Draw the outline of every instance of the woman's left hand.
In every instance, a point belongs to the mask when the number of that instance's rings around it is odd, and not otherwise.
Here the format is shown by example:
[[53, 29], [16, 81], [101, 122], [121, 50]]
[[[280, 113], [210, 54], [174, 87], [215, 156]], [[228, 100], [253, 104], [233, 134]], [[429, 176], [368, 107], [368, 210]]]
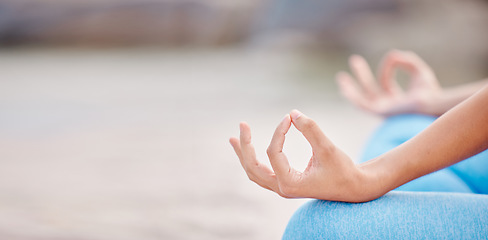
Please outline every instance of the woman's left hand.
[[[240, 123], [240, 139], [231, 138], [230, 142], [250, 180], [267, 189], [273, 191], [286, 198], [298, 198], [303, 197], [337, 201], [356, 202], [362, 202], [375, 199], [384, 193], [377, 194], [368, 182], [368, 176], [344, 153], [333, 144], [323, 133], [314, 121], [295, 109], [289, 114], [287, 114], [277, 127], [267, 151], [272, 170], [257, 160], [254, 148], [251, 142], [251, 130], [247, 123]], [[302, 172], [298, 171], [291, 167], [286, 156], [282, 151], [286, 135], [292, 123], [304, 136], [311, 145], [313, 154], [306, 169]]]

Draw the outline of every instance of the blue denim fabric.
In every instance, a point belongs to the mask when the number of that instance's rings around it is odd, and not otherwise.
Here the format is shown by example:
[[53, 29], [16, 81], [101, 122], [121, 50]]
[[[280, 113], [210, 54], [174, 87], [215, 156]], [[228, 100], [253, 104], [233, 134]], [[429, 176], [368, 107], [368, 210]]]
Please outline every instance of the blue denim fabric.
[[[488, 194], [488, 151], [485, 151], [450, 167], [425, 176], [408, 183], [380, 198], [370, 202], [357, 204], [315, 200], [309, 202], [302, 206], [293, 216], [289, 222], [282, 239], [488, 239], [488, 195], [481, 194]], [[366, 147], [361, 161], [366, 161], [382, 154], [406, 141], [430, 125], [436, 118], [420, 115], [399, 115], [387, 119], [373, 135]]]
[[297, 240], [305, 239], [309, 240], [318, 239], [488, 239], [488, 195], [456, 193], [409, 192], [391, 192], [374, 201], [363, 203], [348, 203], [314, 200], [308, 202], [297, 210], [289, 222], [283, 236], [284, 240], [292, 239]]

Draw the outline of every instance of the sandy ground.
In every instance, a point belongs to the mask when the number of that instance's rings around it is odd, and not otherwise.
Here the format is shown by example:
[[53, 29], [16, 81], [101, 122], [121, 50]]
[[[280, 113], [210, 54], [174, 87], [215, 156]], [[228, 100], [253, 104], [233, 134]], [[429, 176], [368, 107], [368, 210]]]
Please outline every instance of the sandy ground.
[[[0, 50], [0, 239], [67, 239], [86, 240], [167, 239], [279, 239], [294, 210], [306, 200], [287, 200], [259, 187], [248, 180], [228, 142], [228, 137], [238, 135], [238, 123], [244, 120], [250, 122], [258, 157], [266, 161], [265, 150], [275, 126], [288, 111], [296, 107], [315, 119], [330, 138], [352, 157], [357, 158], [366, 139], [380, 120], [357, 110], [340, 98], [331, 77], [337, 69], [324, 65], [324, 74], [307, 73], [302, 60], [284, 54], [262, 53], [241, 49], [205, 50], [175, 50], [145, 49], [119, 50]], [[311, 152], [303, 138], [294, 130], [289, 135], [285, 150], [294, 166], [304, 168]], [[335, 61], [324, 56], [324, 63]]]

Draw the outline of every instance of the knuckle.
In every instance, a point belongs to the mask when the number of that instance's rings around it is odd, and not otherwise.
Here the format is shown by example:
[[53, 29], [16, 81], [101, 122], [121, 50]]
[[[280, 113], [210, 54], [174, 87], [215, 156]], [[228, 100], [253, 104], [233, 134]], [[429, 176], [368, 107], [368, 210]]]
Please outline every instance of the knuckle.
[[269, 146], [266, 151], [266, 152], [268, 156], [269, 157], [273, 155], [274, 151], [273, 147], [271, 146]]
[[249, 180], [253, 181], [254, 182], [258, 181], [257, 180], [257, 179], [254, 174], [248, 173], [247, 175]]
[[242, 142], [245, 144], [251, 144], [251, 137], [250, 136], [246, 136], [242, 138]]
[[280, 192], [279, 191], [278, 195], [286, 199], [291, 199], [294, 197], [288, 196], [286, 195]]
[[257, 168], [257, 165], [253, 163], [249, 163], [244, 166], [244, 168], [246, 173], [250, 180], [256, 179], [255, 169]]
[[254, 162], [250, 162], [246, 163], [245, 169], [248, 174], [252, 174], [255, 175], [255, 168], [256, 170], [259, 166], [259, 162], [255, 161]]

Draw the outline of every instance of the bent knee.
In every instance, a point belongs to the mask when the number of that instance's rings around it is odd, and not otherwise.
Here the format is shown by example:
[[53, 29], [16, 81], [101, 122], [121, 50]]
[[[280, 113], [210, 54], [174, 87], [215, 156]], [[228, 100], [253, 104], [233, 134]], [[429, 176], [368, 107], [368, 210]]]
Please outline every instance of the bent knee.
[[488, 196], [475, 194], [446, 193], [408, 192], [391, 192], [380, 198], [366, 203], [349, 203], [314, 200], [308, 202], [298, 209], [290, 220], [283, 235], [283, 239], [417, 239], [421, 238], [434, 239], [457, 239], [461, 238], [478, 239], [488, 239], [488, 228], [483, 227], [488, 221]]
[[353, 214], [353, 210], [348, 208], [355, 204], [318, 200], [313, 200], [306, 203], [299, 208], [290, 219], [283, 236], [283, 239], [342, 239], [346, 238], [351, 239], [355, 235], [350, 228], [354, 223], [347, 222], [347, 214]]

